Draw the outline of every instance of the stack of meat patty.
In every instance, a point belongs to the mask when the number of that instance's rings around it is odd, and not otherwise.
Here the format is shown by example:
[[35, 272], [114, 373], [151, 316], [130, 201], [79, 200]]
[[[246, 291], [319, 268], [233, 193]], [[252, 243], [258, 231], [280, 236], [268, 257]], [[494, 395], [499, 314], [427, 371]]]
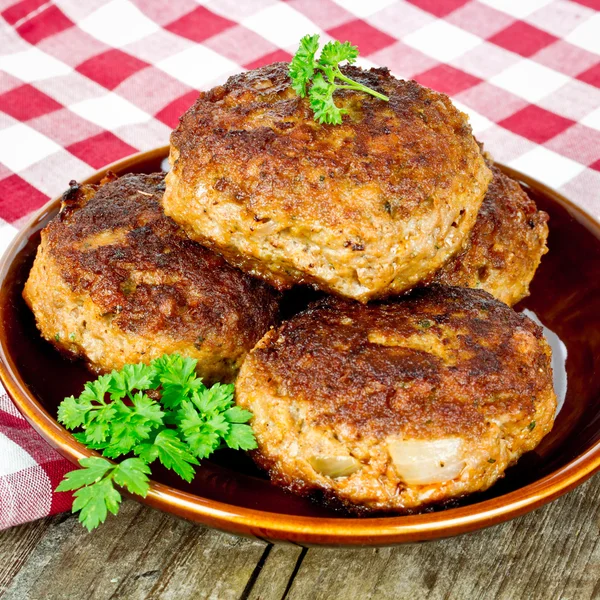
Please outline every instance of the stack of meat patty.
[[[389, 103], [351, 89], [336, 93], [336, 103], [345, 111], [342, 125], [317, 124], [308, 103], [292, 90], [285, 62], [231, 77], [227, 83], [202, 94], [172, 134], [169, 175], [133, 175], [105, 180], [101, 186], [70, 186], [60, 214], [46, 229], [24, 294], [45, 337], [61, 349], [85, 358], [99, 372], [173, 351], [198, 358], [198, 371], [209, 381], [235, 379], [237, 403], [255, 413], [252, 423], [259, 445], [253, 456], [277, 484], [299, 493], [317, 496], [356, 512], [416, 510], [489, 487], [525, 452], [534, 448], [552, 427], [556, 404], [550, 364], [551, 353], [538, 325], [509, 308], [523, 297], [546, 249], [547, 219], [517, 183], [497, 169], [475, 141], [466, 117], [445, 96], [411, 82], [397, 80], [385, 69], [343, 68], [349, 77], [389, 97]], [[323, 297], [281, 324], [278, 311], [282, 291], [293, 297], [301, 285], [321, 290]]]

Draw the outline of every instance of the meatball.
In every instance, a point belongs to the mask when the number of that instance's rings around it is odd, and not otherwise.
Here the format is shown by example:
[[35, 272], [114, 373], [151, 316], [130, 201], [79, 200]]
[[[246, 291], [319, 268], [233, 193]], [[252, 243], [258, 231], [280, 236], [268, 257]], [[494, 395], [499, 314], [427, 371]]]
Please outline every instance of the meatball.
[[542, 211], [538, 211], [534, 201], [526, 194], [519, 184], [496, 167], [492, 167], [493, 179], [489, 186], [474, 227], [463, 250], [443, 266], [430, 280], [442, 284], [484, 289], [500, 300], [512, 306], [529, 294], [529, 285], [540, 263], [542, 257], [548, 250], [546, 243], [548, 235], [548, 214]]
[[266, 334], [245, 360], [235, 387], [237, 404], [254, 412], [252, 423], [258, 442], [254, 460], [268, 472], [275, 483], [299, 494], [315, 495], [360, 514], [375, 511], [410, 512], [490, 487], [524, 453], [533, 449], [552, 428], [557, 400], [552, 386], [551, 351], [536, 323], [480, 290], [435, 285], [420, 288], [393, 302], [364, 304], [329, 297]]
[[291, 87], [287, 63], [277, 63], [232, 77], [223, 85], [201, 94], [171, 135], [170, 170], [163, 202], [166, 213], [185, 228], [190, 237], [221, 252], [229, 262], [283, 290], [300, 283], [363, 302], [396, 294], [410, 287], [437, 270], [463, 246], [475, 220], [491, 176], [466, 118], [447, 98], [412, 81], [396, 80], [387, 69], [362, 70], [353, 66], [343, 67], [344, 74], [390, 97], [389, 103], [350, 89], [336, 92], [336, 103], [346, 111], [341, 125], [317, 124], [307, 98], [300, 98]]
[[115, 176], [111, 174], [101, 185], [80, 185], [73, 181], [69, 190], [63, 195], [61, 211], [42, 232], [37, 255], [23, 293], [24, 298], [34, 313], [42, 335], [62, 351], [85, 358], [93, 370], [100, 372], [122, 368], [125, 363], [147, 362], [165, 353], [177, 352], [198, 360], [198, 373], [208, 381], [230, 381], [235, 377], [246, 354], [275, 322], [278, 314], [279, 294], [263, 282], [250, 277], [226, 263], [222, 258], [193, 241], [162, 211], [160, 200], [164, 190], [164, 174]]

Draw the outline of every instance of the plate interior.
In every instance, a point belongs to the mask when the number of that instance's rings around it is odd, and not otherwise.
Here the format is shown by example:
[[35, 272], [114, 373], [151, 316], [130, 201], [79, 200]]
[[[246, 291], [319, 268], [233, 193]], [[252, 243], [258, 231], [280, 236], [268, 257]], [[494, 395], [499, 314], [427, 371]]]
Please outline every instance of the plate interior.
[[[568, 463], [600, 439], [600, 232], [594, 222], [572, 207], [540, 188], [528, 186], [522, 182], [539, 207], [550, 214], [549, 253], [544, 256], [531, 286], [531, 295], [515, 309], [534, 311], [542, 323], [558, 335], [567, 348], [566, 366], [568, 385], [565, 401], [552, 431], [536, 450], [523, 456], [518, 464], [508, 470], [505, 477], [486, 492], [457, 501], [454, 505], [469, 505], [500, 496], [534, 482]], [[49, 414], [56, 418], [57, 406], [65, 396], [79, 394], [85, 381], [93, 377], [81, 362], [73, 362], [63, 357], [39, 335], [32, 315], [20, 296], [39, 243], [39, 232], [58, 210], [57, 204], [31, 227], [27, 243], [20, 249], [2, 285], [0, 296], [7, 350], [28, 387]], [[293, 515], [347, 518], [346, 514], [334, 512], [311, 501], [293, 496], [271, 485], [264, 474], [255, 468], [251, 460], [240, 452], [222, 451], [212, 460], [204, 461], [193, 483], [187, 484], [167, 471], [153, 466], [154, 480], [200, 497], [242, 507]], [[127, 172], [159, 172], [163, 157], [155, 155], [127, 168]], [[293, 292], [288, 299], [287, 312], [292, 312], [307, 301], [306, 292]]]

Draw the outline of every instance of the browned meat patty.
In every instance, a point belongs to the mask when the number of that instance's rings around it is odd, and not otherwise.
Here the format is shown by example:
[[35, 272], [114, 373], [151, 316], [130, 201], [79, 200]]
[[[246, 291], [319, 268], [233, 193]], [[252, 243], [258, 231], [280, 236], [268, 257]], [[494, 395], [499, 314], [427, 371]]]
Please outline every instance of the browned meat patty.
[[546, 243], [548, 235], [548, 214], [542, 211], [538, 211], [534, 201], [526, 194], [519, 184], [496, 167], [492, 167], [493, 176], [477, 218], [464, 249], [442, 267], [429, 281], [443, 284], [484, 289], [500, 300], [512, 306], [529, 294], [529, 285], [540, 263], [542, 257], [548, 250]]
[[553, 425], [556, 403], [552, 382], [551, 351], [538, 325], [481, 290], [435, 285], [418, 289], [393, 302], [364, 305], [330, 297], [267, 333], [245, 360], [236, 384], [236, 403], [254, 412], [252, 423], [259, 445], [254, 457], [276, 483], [300, 494], [318, 494], [358, 512], [379, 511], [410, 511], [489, 488], [522, 454], [535, 448]]
[[386, 69], [343, 68], [348, 76], [389, 96], [389, 103], [350, 89], [336, 93], [336, 102], [347, 111], [342, 125], [324, 125], [316, 123], [307, 99], [299, 98], [291, 87], [286, 63], [278, 63], [232, 77], [223, 85], [202, 94], [171, 135], [171, 164], [163, 203], [166, 213], [180, 223], [192, 238], [221, 252], [228, 261], [282, 289], [301, 283], [364, 302], [404, 291], [440, 268], [463, 245], [473, 225], [491, 177], [465, 115], [454, 107], [448, 97], [409, 81], [396, 80]]
[[234, 379], [246, 354], [277, 319], [279, 295], [269, 286], [242, 273], [225, 262], [222, 258], [191, 240], [162, 210], [160, 202], [164, 189], [164, 174], [115, 176], [111, 174], [102, 186], [73, 184], [63, 197], [61, 212], [42, 232], [42, 240], [23, 295], [33, 312], [43, 336], [61, 350], [85, 358], [95, 371], [119, 370], [126, 363], [147, 362], [165, 353], [177, 352], [198, 359], [198, 372], [209, 382]]

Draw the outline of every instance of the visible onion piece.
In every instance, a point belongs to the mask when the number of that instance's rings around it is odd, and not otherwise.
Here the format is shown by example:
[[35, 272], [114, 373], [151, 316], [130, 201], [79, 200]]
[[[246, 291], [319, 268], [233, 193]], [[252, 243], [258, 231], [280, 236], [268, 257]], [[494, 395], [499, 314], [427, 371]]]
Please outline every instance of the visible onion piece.
[[462, 460], [460, 451], [461, 443], [461, 438], [447, 438], [435, 440], [396, 440], [388, 442], [388, 448], [397, 472], [404, 482], [410, 485], [423, 485], [441, 483], [454, 479], [461, 473], [466, 463]]
[[351, 456], [313, 456], [309, 458], [309, 462], [313, 469], [323, 475], [333, 478], [337, 478], [349, 476], [357, 471], [361, 468], [360, 462]]
[[255, 233], [264, 236], [268, 236], [272, 234], [277, 233], [278, 225], [276, 221], [268, 221], [255, 227]]

